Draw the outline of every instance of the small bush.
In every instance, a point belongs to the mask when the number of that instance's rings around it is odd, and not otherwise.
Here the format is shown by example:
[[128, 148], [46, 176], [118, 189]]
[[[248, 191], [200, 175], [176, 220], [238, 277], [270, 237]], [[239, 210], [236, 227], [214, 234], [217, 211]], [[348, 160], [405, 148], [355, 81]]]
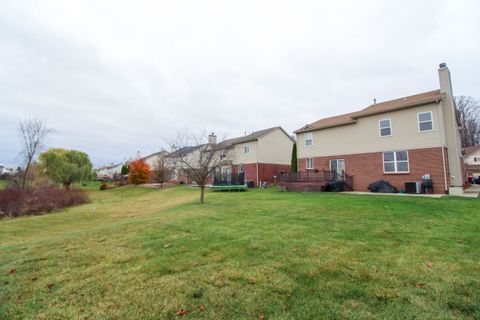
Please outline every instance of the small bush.
[[79, 189], [75, 189], [67, 190], [56, 187], [38, 187], [25, 190], [20, 189], [10, 188], [4, 190], [0, 190], [0, 219], [7, 216], [14, 217], [46, 213], [75, 205], [87, 203], [89, 199], [84, 191]]
[[106, 182], [102, 182], [99, 188], [99, 189], [103, 191], [103, 190], [107, 190], [112, 188], [111, 184]]
[[141, 160], [138, 160], [131, 162], [129, 166], [129, 170], [128, 179], [129, 183], [137, 185], [147, 183], [149, 178], [150, 171], [150, 167], [149, 166], [145, 161]]

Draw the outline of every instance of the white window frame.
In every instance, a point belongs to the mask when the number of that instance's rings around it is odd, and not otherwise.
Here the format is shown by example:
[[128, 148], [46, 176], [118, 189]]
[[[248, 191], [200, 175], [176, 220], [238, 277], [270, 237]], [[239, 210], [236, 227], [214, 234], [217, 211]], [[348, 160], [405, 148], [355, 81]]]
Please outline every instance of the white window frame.
[[[305, 135], [304, 142], [306, 147], [314, 146], [313, 145], [313, 134], [312, 132], [309, 132], [305, 133]], [[307, 141], [311, 141], [311, 144], [307, 144]], [[308, 137], [310, 138], [307, 138]]]
[[[384, 118], [386, 119], [381, 119], [378, 121], [379, 129], [379, 136], [382, 137], [391, 137], [393, 135], [393, 131], [391, 118]], [[385, 129], [388, 128], [390, 129], [390, 134], [388, 135], [382, 135], [382, 129]], [[389, 122], [389, 126], [387, 127], [381, 127], [381, 122], [388, 120]]]
[[246, 154], [250, 152], [250, 145], [244, 145], [244, 154]]
[[[406, 174], [410, 173], [409, 154], [408, 150], [399, 150], [397, 151], [390, 151], [382, 152], [382, 165], [384, 174]], [[385, 171], [385, 153], [393, 153], [394, 157], [394, 161], [386, 161], [389, 163], [394, 163], [394, 165], [395, 171]], [[407, 164], [408, 170], [406, 171], [398, 171], [398, 162], [406, 162]], [[401, 160], [397, 161], [397, 152], [406, 152], [407, 158], [406, 160]]]
[[[417, 117], [418, 129], [420, 133], [426, 132], [430, 132], [434, 131], [434, 125], [433, 116], [433, 112], [431, 111], [424, 111], [426, 112], [421, 112], [417, 113]], [[421, 130], [420, 124], [423, 123], [428, 123], [426, 122], [431, 122], [432, 124], [432, 129], [430, 130]], [[427, 114], [425, 113], [429, 113], [431, 118], [431, 120], [427, 121], [420, 121], [420, 114]]]
[[[306, 168], [307, 170], [314, 169], [314, 158], [306, 158]], [[311, 167], [309, 167], [309, 159], [311, 162]]]

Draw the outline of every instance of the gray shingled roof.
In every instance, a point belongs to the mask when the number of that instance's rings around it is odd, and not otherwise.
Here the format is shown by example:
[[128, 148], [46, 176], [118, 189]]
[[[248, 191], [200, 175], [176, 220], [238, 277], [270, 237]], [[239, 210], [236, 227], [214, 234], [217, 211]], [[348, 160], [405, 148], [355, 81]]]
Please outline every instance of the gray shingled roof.
[[245, 136], [239, 137], [234, 138], [225, 140], [219, 143], [220, 148], [225, 149], [231, 147], [236, 144], [243, 143], [256, 140], [261, 137], [278, 128], [282, 130], [284, 130], [280, 127], [274, 127], [270, 128], [257, 131], [254, 132]]
[[186, 146], [188, 147], [184, 147], [170, 153], [165, 157], [169, 158], [175, 158], [184, 156], [194, 151], [201, 146]]
[[[227, 149], [232, 147], [237, 144], [247, 142], [254, 141], [267, 134], [274, 130], [279, 129], [283, 131], [290, 139], [292, 139], [280, 126], [265, 129], [253, 132], [245, 136], [238, 137], [225, 140], [218, 143], [218, 149]], [[195, 147], [190, 146], [184, 147], [171, 153], [166, 156], [169, 158], [174, 158], [184, 156], [194, 151], [204, 145], [199, 146]]]

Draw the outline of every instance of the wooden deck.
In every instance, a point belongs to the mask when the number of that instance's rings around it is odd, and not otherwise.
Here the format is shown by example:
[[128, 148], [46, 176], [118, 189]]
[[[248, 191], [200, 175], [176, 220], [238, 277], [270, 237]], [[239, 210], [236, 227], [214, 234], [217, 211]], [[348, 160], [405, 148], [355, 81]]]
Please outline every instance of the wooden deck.
[[345, 190], [353, 190], [353, 177], [344, 173], [341, 175], [334, 171], [321, 170], [316, 172], [312, 171], [285, 173], [280, 175], [277, 180], [277, 184], [281, 190], [287, 191], [310, 192], [318, 192], [329, 191], [329, 188], [332, 182], [343, 182]]

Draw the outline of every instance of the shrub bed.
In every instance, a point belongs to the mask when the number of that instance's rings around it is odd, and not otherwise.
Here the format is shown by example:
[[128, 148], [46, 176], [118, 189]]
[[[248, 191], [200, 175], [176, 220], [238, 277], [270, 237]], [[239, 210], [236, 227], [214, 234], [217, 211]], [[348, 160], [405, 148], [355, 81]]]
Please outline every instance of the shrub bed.
[[11, 217], [16, 217], [26, 215], [31, 215], [47, 213], [67, 207], [86, 203], [89, 201], [88, 197], [84, 191], [79, 189], [75, 189], [67, 190], [56, 187], [39, 187], [23, 190], [15, 188], [9, 188], [4, 190], [0, 190], [0, 219], [8, 216]]

